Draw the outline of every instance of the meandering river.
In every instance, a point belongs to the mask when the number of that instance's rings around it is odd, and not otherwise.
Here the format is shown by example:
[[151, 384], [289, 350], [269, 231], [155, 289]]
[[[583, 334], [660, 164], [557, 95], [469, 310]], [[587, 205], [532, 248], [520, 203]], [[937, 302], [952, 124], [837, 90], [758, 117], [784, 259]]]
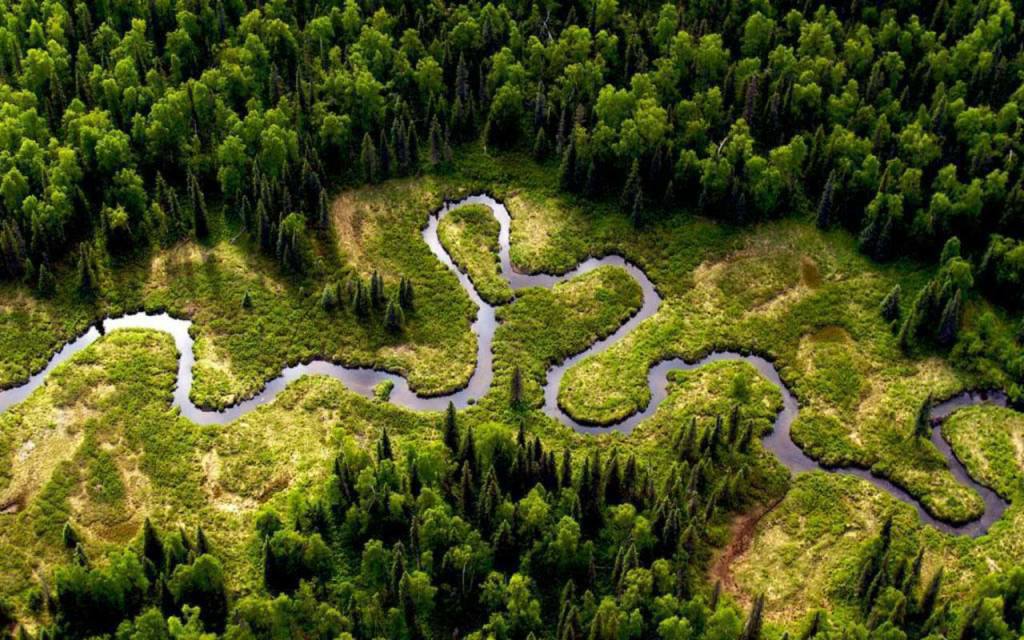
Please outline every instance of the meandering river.
[[[431, 215], [421, 235], [433, 254], [452, 271], [478, 310], [472, 329], [477, 336], [477, 364], [466, 387], [446, 396], [422, 397], [413, 392], [404, 378], [393, 373], [318, 360], [286, 368], [253, 397], [222, 411], [209, 411], [196, 406], [189, 398], [195, 359], [189, 321], [162, 314], [137, 313], [107, 319], [61, 349], [44, 368], [23, 385], [0, 392], [0, 413], [23, 400], [34, 390], [44, 384], [51, 370], [100, 338], [103, 333], [124, 328], [146, 328], [170, 333], [180, 354], [173, 402], [184, 416], [200, 424], [227, 423], [272, 400], [289, 384], [304, 375], [327, 375], [339, 380], [352, 390], [371, 398], [375, 386], [387, 379], [395, 384], [389, 401], [413, 410], [442, 410], [451, 402], [461, 409], [486, 394], [493, 382], [493, 341], [497, 324], [495, 307], [482, 300], [468, 275], [458, 268], [438, 238], [438, 224], [448, 212], [468, 204], [481, 204], [489, 207], [499, 224], [499, 253], [501, 273], [514, 290], [530, 287], [549, 287], [609, 264], [626, 270], [640, 285], [644, 296], [640, 310], [611, 334], [547, 371], [543, 411], [580, 432], [597, 433], [613, 428], [627, 433], [655, 412], [667, 393], [667, 373], [674, 369], [695, 369], [713, 361], [745, 361], [779, 389], [783, 404], [772, 431], [762, 441], [792, 473], [824, 468], [808, 456], [791, 440], [790, 429], [799, 412], [799, 405], [772, 363], [762, 357], [731, 352], [714, 352], [694, 363], [672, 358], [654, 365], [647, 374], [652, 398], [645, 409], [608, 428], [578, 424], [558, 406], [557, 394], [566, 371], [583, 359], [604, 351], [660, 309], [662, 299], [651, 281], [641, 269], [619, 256], [586, 259], [569, 272], [560, 275], [519, 273], [512, 267], [510, 255], [510, 217], [505, 205], [483, 194], [447, 203]], [[907, 492], [887, 480], [860, 468], [824, 469], [830, 472], [856, 475], [916, 508], [923, 521], [947, 533], [975, 536], [982, 534], [1000, 517], [1008, 504], [993, 491], [972, 479], [940, 434], [940, 422], [960, 407], [986, 402], [1006, 405], [1004, 394], [963, 393], [934, 407], [932, 442], [945, 457], [956, 480], [980, 493], [986, 506], [982, 517], [959, 527], [934, 518]]]

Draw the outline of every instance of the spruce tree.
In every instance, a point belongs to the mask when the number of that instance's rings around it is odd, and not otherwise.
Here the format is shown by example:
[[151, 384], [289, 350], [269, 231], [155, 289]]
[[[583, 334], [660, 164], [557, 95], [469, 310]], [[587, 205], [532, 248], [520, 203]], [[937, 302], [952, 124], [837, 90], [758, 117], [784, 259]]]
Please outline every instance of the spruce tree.
[[635, 229], [643, 226], [645, 217], [644, 214], [644, 202], [642, 189], [638, 189], [635, 194], [631, 210], [631, 221]]
[[193, 217], [193, 227], [196, 237], [201, 239], [209, 236], [209, 230], [208, 213], [205, 200], [205, 196], [194, 173], [189, 170], [188, 177], [188, 185]]
[[817, 226], [821, 229], [826, 229], [830, 227], [832, 222], [832, 213], [834, 201], [835, 179], [835, 171], [832, 171], [829, 176], [826, 182], [818, 203], [817, 212]]
[[144, 521], [143, 532], [143, 557], [150, 562], [157, 573], [162, 573], [165, 566], [165, 552], [163, 543], [159, 534], [153, 526], [148, 516]]
[[[634, 209], [637, 202], [637, 197], [641, 190], [640, 168], [638, 159], [634, 159], [621, 195], [620, 203], [623, 210], [630, 210]], [[642, 198], [640, 202], [642, 207]]]
[[429, 146], [429, 161], [431, 166], [435, 167], [441, 163], [443, 159], [443, 148], [444, 144], [442, 130], [435, 114], [432, 120], [428, 136]]
[[740, 636], [740, 640], [760, 640], [763, 622], [764, 594], [759, 594], [755, 599], [752, 609], [745, 626]]
[[404, 324], [404, 315], [400, 304], [395, 299], [388, 302], [385, 314], [385, 329], [391, 333], [396, 334], [401, 332]]
[[378, 166], [377, 150], [369, 134], [365, 133], [363, 138], [360, 156], [360, 165], [362, 170], [363, 178], [367, 183], [376, 183], [378, 172]]
[[83, 243], [80, 247], [77, 269], [78, 271], [78, 287], [80, 292], [88, 296], [94, 294], [98, 288], [96, 274], [93, 262], [92, 253], [88, 246]]
[[548, 145], [545, 131], [542, 127], [537, 129], [533, 144], [532, 153], [535, 160], [542, 161], [546, 158], [548, 151]]
[[326, 311], [330, 311], [336, 308], [338, 304], [338, 289], [336, 283], [329, 283], [324, 286], [321, 296], [321, 307]]
[[384, 306], [385, 300], [384, 282], [382, 276], [375, 270], [371, 275], [369, 296], [371, 304], [374, 308], [379, 309]]
[[520, 408], [523, 401], [523, 384], [521, 371], [519, 366], [514, 366], [510, 382], [510, 406], [514, 409]]
[[576, 152], [575, 143], [572, 137], [570, 137], [563, 154], [559, 170], [559, 179], [562, 189], [569, 191], [575, 191], [576, 187]]
[[38, 280], [36, 288], [37, 293], [42, 297], [52, 297], [56, 291], [56, 280], [45, 264], [40, 264]]
[[399, 302], [403, 311], [412, 311], [414, 308], [414, 292], [412, 282], [404, 276], [402, 276], [399, 286]]
[[888, 322], [892, 322], [898, 319], [901, 313], [900, 304], [901, 287], [897, 283], [890, 291], [883, 300], [880, 308], [882, 317]]
[[939, 344], [946, 346], [952, 345], [955, 341], [959, 332], [962, 304], [961, 293], [959, 288], [943, 309], [939, 322], [936, 335]]
[[446, 447], [453, 456], [458, 453], [459, 445], [459, 434], [456, 416], [456, 411], [453, 403], [449, 402], [445, 415], [443, 427], [443, 441]]
[[389, 435], [386, 427], [383, 427], [376, 448], [377, 458], [378, 462], [386, 460], [393, 460], [393, 451]]

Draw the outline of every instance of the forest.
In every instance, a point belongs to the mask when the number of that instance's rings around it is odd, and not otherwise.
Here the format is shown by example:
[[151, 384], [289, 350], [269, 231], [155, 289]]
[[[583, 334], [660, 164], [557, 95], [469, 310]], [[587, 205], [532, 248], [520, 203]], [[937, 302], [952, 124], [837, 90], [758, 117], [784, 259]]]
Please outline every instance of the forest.
[[[181, 416], [172, 343], [134, 329], [104, 335], [0, 415], [0, 637], [22, 640], [323, 638], [665, 640], [1007, 640], [1024, 634], [1024, 420], [1024, 118], [1024, 4], [1018, 0], [696, 0], [658, 3], [641, 0], [3, 0], [0, 17], [0, 396], [31, 380], [60, 348], [107, 318], [142, 311], [193, 320], [195, 377], [184, 396], [202, 410], [226, 410], [256, 397], [284, 368], [322, 359], [403, 376], [376, 384], [369, 399], [306, 377], [248, 416], [214, 428]], [[568, 368], [555, 391], [559, 412], [600, 435], [577, 434], [545, 413], [547, 372], [637, 317], [650, 296], [613, 264], [540, 288], [515, 288], [503, 277], [498, 226], [487, 207], [464, 206], [438, 224], [439, 243], [494, 313], [492, 385], [483, 397], [439, 412], [410, 413], [387, 403], [396, 391], [438, 398], [469, 386], [478, 369], [473, 307], [450, 272], [422, 245], [427, 214], [458, 196], [487, 192], [509, 204], [512, 266], [529, 274], [566, 274], [584, 259], [617, 255], [647, 274], [663, 305], [632, 334]], [[667, 398], [652, 405], [648, 370], [674, 357], [690, 362], [729, 349], [766, 355], [800, 404], [792, 441], [821, 468], [793, 478], [765, 443], [781, 410], [775, 391], [743, 363], [667, 375]], [[1006, 514], [974, 542], [919, 523], [912, 504], [940, 522], [961, 526], [987, 514], [983, 496], [953, 476], [948, 459], [1005, 504]], [[965, 391], [998, 389], [1007, 406], [973, 406], [933, 419], [932, 406]], [[872, 493], [829, 470], [867, 471], [908, 495]], [[630, 434], [609, 429], [650, 406], [653, 412]]]

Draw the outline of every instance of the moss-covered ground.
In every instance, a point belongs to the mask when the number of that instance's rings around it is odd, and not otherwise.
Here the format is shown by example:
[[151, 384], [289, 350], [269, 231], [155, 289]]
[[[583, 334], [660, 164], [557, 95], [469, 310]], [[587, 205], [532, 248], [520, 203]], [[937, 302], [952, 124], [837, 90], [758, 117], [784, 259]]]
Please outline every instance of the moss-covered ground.
[[[662, 309], [612, 348], [568, 371], [558, 398], [567, 412], [592, 421], [613, 421], [647, 404], [646, 368], [665, 357], [697, 358], [717, 348], [745, 349], [773, 358], [802, 407], [792, 435], [810, 454], [828, 464], [868, 466], [919, 496], [931, 512], [952, 520], [967, 520], [981, 511], [979, 497], [953, 479], [932, 444], [911, 437], [915, 413], [926, 396], [1004, 383], [998, 368], [956, 369], [939, 353], [903, 354], [878, 311], [879, 300], [897, 283], [908, 301], [932, 274], [911, 260], [880, 266], [858, 255], [851, 237], [790, 219], [740, 231], [679, 212], [637, 230], [614, 205], [583, 202], [558, 195], [554, 168], [471, 149], [449, 171], [342, 192], [332, 205], [332, 232], [314, 239], [313, 267], [303, 276], [283, 273], [225, 221], [205, 243], [188, 242], [102, 266], [100, 294], [87, 301], [76, 293], [72, 272], [61, 272], [58, 295], [43, 301], [21, 286], [0, 287], [0, 385], [11, 386], [41, 367], [52, 352], [101, 316], [139, 309], [162, 310], [193, 320], [197, 361], [193, 400], [217, 408], [255, 392], [287, 364], [317, 357], [399, 371], [422, 393], [443, 393], [466, 384], [475, 364], [476, 342], [469, 328], [475, 310], [455, 278], [430, 252], [419, 235], [429, 213], [444, 200], [484, 189], [503, 198], [512, 214], [512, 259], [522, 270], [564, 272], [589, 255], [621, 254], [645, 269], [665, 300]], [[353, 394], [331, 378], [304, 378], [265, 406], [228, 425], [201, 428], [169, 409], [176, 364], [172, 341], [158, 332], [113, 332], [63, 366], [25, 402], [0, 417], [0, 504], [18, 512], [0, 516], [0, 593], [19, 597], [64, 556], [59, 531], [68, 518], [82, 529], [91, 554], [133, 537], [147, 514], [164, 526], [203, 524], [240, 592], [253, 588], [259, 579], [252, 523], [261, 504], [286, 509], [324, 475], [339, 448], [364, 446], [386, 425], [401, 451], [415, 449], [426, 474], [436, 456], [440, 415], [415, 413]], [[580, 436], [537, 411], [545, 370], [617, 328], [640, 304], [639, 288], [623, 271], [607, 267], [549, 290], [525, 290], [499, 309], [500, 326], [494, 342], [495, 385], [480, 402], [459, 413], [461, 423], [476, 425], [480, 442], [523, 426], [558, 447], [628, 449], [653, 468], [668, 463], [667, 437], [690, 415], [709, 421], [745, 397], [748, 418], [767, 431], [780, 401], [773, 388], [741, 363], [721, 363], [674, 375], [669, 399], [631, 435]], [[918, 525], [913, 510], [857, 479], [816, 472], [799, 477], [783, 502], [760, 522], [751, 546], [734, 567], [737, 598], [767, 590], [769, 619], [791, 622], [805, 610], [827, 602], [842, 610], [858, 550], [891, 511], [907, 540], [927, 544], [926, 574], [942, 562], [951, 576], [947, 589], [965, 591], [980, 574], [1022, 558], [1024, 518], [1016, 502], [988, 536], [976, 541], [948, 536]], [[1011, 496], [1021, 469], [1015, 451], [1019, 416], [1007, 409], [975, 424], [967, 411], [947, 424], [950, 439], [975, 476]], [[414, 285], [416, 306], [400, 336], [384, 331], [379, 312], [360, 320], [347, 305], [326, 312], [319, 301], [322, 289], [379, 271], [391, 292], [405, 275]], [[445, 219], [441, 239], [485, 295], [496, 302], [511, 300], [497, 275], [494, 251], [497, 228], [482, 211], [469, 209]], [[781, 495], [786, 473], [766, 454], [755, 477], [766, 497]], [[517, 365], [524, 374], [525, 407], [512, 409], [507, 401], [510, 373]], [[985, 306], [971, 299], [965, 318], [969, 326]], [[728, 522], [715, 529], [724, 544]], [[240, 306], [247, 291], [253, 307]]]

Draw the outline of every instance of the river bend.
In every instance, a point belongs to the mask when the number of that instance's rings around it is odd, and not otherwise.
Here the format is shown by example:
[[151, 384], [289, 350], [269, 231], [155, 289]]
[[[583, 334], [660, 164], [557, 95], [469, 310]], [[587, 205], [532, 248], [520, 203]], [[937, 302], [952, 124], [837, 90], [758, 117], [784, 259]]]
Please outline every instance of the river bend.
[[776, 417], [773, 431], [763, 438], [764, 445], [793, 473], [817, 469], [857, 476], [915, 508], [923, 521], [946, 533], [974, 536], [984, 534], [1009, 505], [998, 494], [971, 478], [940, 433], [941, 422], [957, 408], [985, 402], [1006, 406], [1005, 394], [962, 393], [933, 407], [932, 441], [946, 459], [956, 480], [980, 493], [986, 507], [980, 519], [961, 525], [953, 525], [928, 514], [919, 501], [891, 482], [860, 468], [826, 469], [803, 452], [790, 438], [790, 429], [799, 412], [798, 401], [781, 379], [774, 365], [763, 357], [719, 350], [693, 362], [670, 358], [653, 365], [648, 374], [651, 399], [646, 408], [607, 428], [577, 423], [560, 408], [556, 399], [564, 374], [577, 363], [610, 347], [660, 309], [662, 298], [642, 269], [617, 255], [586, 259], [565, 274], [525, 274], [513, 269], [510, 256], [510, 214], [502, 203], [483, 193], [447, 203], [430, 215], [421, 235], [433, 254], [458, 278], [460, 285], [478, 309], [472, 329], [477, 336], [477, 364], [467, 386], [449, 395], [422, 397], [411, 390], [406, 379], [393, 373], [364, 367], [348, 367], [321, 359], [284, 368], [279, 376], [267, 382], [261, 392], [222, 411], [204, 410], [190, 400], [195, 359], [189, 321], [162, 314], [137, 313], [106, 319], [60, 349], [44, 368], [20, 386], [0, 391], [0, 414], [23, 400], [44, 383], [52, 370], [108, 332], [124, 328], [144, 328], [170, 333], [180, 354], [173, 403], [185, 417], [199, 424], [225, 424], [272, 400], [290, 383], [305, 375], [326, 375], [339, 380], [355, 392], [370, 398], [379, 382], [393, 382], [390, 402], [414, 410], [443, 410], [450, 402], [460, 409], [486, 395], [493, 381], [493, 340], [497, 326], [496, 309], [481, 298], [468, 275], [458, 268], [438, 238], [438, 224], [450, 211], [472, 203], [489, 207], [499, 224], [499, 254], [501, 274], [515, 290], [531, 287], [551, 287], [607, 264], [624, 269], [638, 282], [644, 295], [640, 310], [611, 334], [548, 370], [544, 390], [543, 412], [580, 432], [599, 433], [611, 428], [627, 433], [653, 414], [667, 394], [667, 373], [674, 369], [694, 369], [716, 361], [744, 361], [779, 389], [783, 405]]

